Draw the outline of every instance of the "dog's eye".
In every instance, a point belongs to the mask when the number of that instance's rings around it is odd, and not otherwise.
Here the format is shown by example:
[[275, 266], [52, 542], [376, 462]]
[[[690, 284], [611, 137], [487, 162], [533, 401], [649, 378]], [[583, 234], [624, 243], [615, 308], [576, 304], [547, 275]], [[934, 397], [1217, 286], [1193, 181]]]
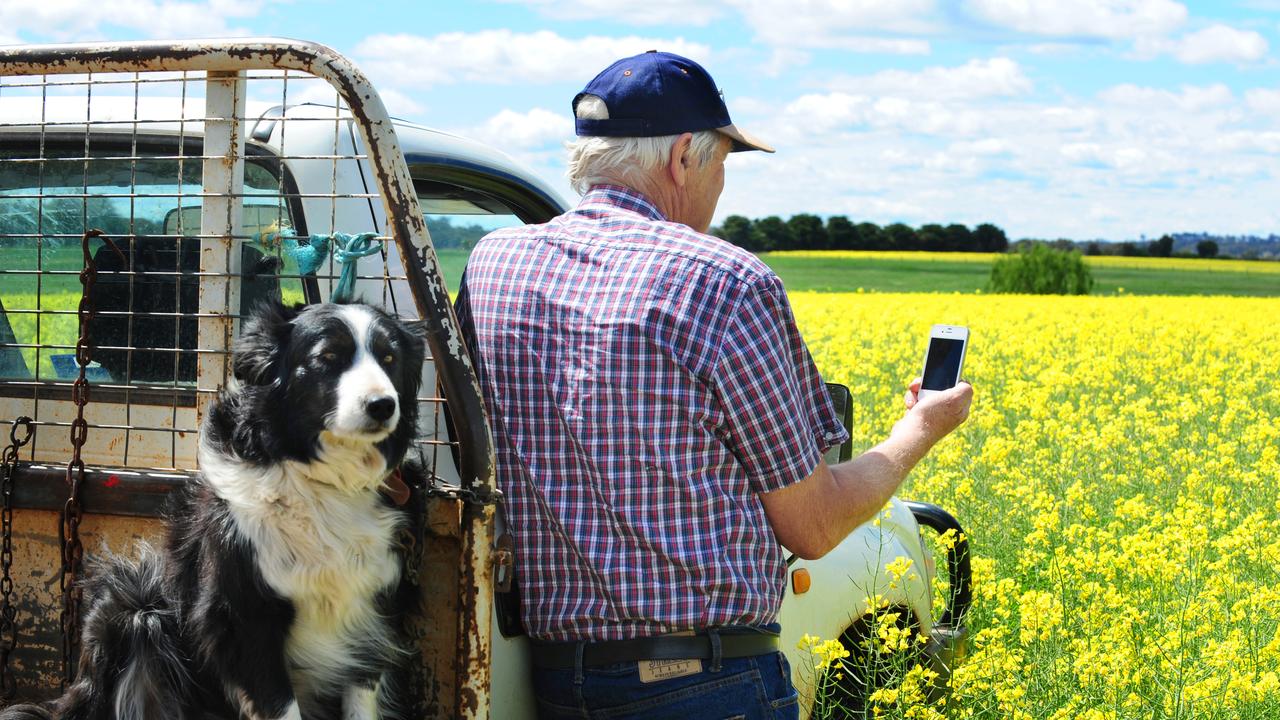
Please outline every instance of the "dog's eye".
[[381, 360], [383, 364], [390, 365], [394, 363], [395, 359], [392, 354], [385, 354]]
[[329, 351], [322, 354], [321, 356], [324, 361], [329, 362], [337, 362], [338, 357], [336, 352]]

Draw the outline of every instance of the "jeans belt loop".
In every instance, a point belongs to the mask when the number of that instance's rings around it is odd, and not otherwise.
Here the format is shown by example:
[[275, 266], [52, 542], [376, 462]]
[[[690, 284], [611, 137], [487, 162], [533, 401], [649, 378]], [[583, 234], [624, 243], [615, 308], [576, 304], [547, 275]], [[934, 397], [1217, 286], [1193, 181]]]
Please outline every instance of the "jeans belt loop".
[[720, 636], [717, 628], [708, 628], [707, 635], [710, 641], [712, 654], [710, 672], [713, 673], [719, 673], [722, 668], [722, 649]]
[[584, 685], [584, 664], [583, 660], [586, 643], [585, 641], [578, 641], [575, 647], [574, 680], [574, 684], [580, 686]]

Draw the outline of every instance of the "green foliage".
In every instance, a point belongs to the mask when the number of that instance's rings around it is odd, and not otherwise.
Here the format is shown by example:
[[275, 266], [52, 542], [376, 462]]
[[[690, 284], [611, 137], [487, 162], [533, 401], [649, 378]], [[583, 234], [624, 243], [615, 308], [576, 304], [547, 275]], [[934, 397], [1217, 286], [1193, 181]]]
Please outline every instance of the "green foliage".
[[1089, 295], [1094, 283], [1091, 273], [1079, 252], [1058, 250], [1044, 244], [1035, 244], [1016, 253], [997, 258], [992, 268], [991, 277], [987, 287], [988, 292], [1007, 293], [1078, 295]]
[[971, 230], [963, 224], [926, 224], [917, 229], [903, 223], [894, 223], [883, 227], [871, 222], [855, 223], [846, 215], [832, 215], [824, 221], [820, 216], [809, 213], [799, 213], [785, 220], [777, 215], [754, 220], [740, 215], [727, 216], [721, 225], [710, 229], [711, 233], [737, 246], [753, 252], [763, 252], [797, 250], [908, 251], [919, 250], [945, 252], [1004, 252], [1009, 248], [1005, 232], [995, 225], [983, 224]]
[[791, 230], [787, 223], [777, 216], [770, 216], [755, 222], [755, 228], [763, 237], [762, 250], [772, 250], [777, 251], [797, 249], [794, 244]]
[[743, 216], [737, 215], [731, 215], [726, 217], [722, 226], [712, 229], [712, 233], [737, 246], [753, 252], [764, 250], [764, 240], [762, 236], [755, 228], [751, 220]]
[[887, 240], [887, 249], [897, 251], [919, 250], [917, 236], [914, 229], [902, 223], [894, 223], [884, 228], [884, 234]]
[[1174, 240], [1170, 235], [1166, 234], [1157, 240], [1151, 242], [1148, 247], [1148, 252], [1151, 257], [1169, 257], [1172, 255]]
[[1197, 243], [1196, 248], [1197, 253], [1200, 257], [1207, 258], [1216, 258], [1219, 252], [1219, 247], [1217, 243], [1211, 240], [1204, 240]]
[[859, 248], [859, 236], [857, 228], [846, 216], [836, 215], [828, 218], [826, 225], [826, 230], [829, 246], [832, 250], [853, 250]]
[[1127, 257], [1133, 257], [1142, 256], [1145, 254], [1141, 248], [1132, 242], [1127, 241], [1121, 244], [1119, 255]]
[[809, 249], [829, 249], [829, 244], [828, 234], [822, 219], [815, 215], [806, 213], [794, 215], [787, 221], [795, 247]]
[[1009, 243], [1006, 234], [1001, 228], [989, 223], [983, 223], [974, 228], [973, 237], [977, 252], [993, 252], [1002, 253], [1007, 251]]
[[477, 224], [461, 225], [454, 225], [450, 218], [445, 216], [426, 216], [426, 220], [433, 247], [438, 248], [457, 248], [472, 249], [478, 241], [491, 231]]

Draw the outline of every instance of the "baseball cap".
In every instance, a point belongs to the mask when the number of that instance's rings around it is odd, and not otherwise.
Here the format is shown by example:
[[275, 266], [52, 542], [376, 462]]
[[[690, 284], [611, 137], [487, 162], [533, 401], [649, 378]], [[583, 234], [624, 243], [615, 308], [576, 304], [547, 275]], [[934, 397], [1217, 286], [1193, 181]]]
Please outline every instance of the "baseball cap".
[[707, 71], [696, 62], [675, 54], [652, 50], [616, 62], [597, 75], [574, 99], [572, 105], [574, 111], [583, 96], [592, 95], [601, 98], [608, 110], [609, 119], [576, 119], [576, 134], [582, 136], [625, 137], [651, 137], [714, 129], [732, 139], [732, 151], [755, 150], [775, 152], [771, 146], [736, 127], [731, 121], [722, 94]]

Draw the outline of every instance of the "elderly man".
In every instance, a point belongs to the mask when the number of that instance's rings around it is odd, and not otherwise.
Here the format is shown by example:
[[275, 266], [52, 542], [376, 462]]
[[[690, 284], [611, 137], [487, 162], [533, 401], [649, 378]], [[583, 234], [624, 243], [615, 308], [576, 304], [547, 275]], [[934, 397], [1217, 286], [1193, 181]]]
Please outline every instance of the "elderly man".
[[506, 525], [514, 537], [524, 625], [533, 640], [534, 684], [543, 718], [584, 718], [606, 709], [610, 718], [796, 717], [797, 704], [786, 661], [777, 648], [777, 617], [786, 575], [784, 547], [807, 559], [821, 556], [878, 511], [931, 446], [966, 419], [973, 389], [966, 384], [917, 402], [918, 380], [906, 393], [907, 412], [884, 442], [850, 462], [828, 467], [820, 453], [847, 438], [795, 323], [780, 279], [754, 256], [706, 233], [723, 187], [725, 157], [734, 150], [773, 150], [733, 125], [715, 83], [700, 65], [674, 54], [651, 52], [620, 60], [599, 74], [573, 101], [578, 139], [570, 148], [569, 178], [584, 197], [575, 209], [542, 225], [500, 230], [480, 241], [470, 258], [457, 304], [492, 418]]

